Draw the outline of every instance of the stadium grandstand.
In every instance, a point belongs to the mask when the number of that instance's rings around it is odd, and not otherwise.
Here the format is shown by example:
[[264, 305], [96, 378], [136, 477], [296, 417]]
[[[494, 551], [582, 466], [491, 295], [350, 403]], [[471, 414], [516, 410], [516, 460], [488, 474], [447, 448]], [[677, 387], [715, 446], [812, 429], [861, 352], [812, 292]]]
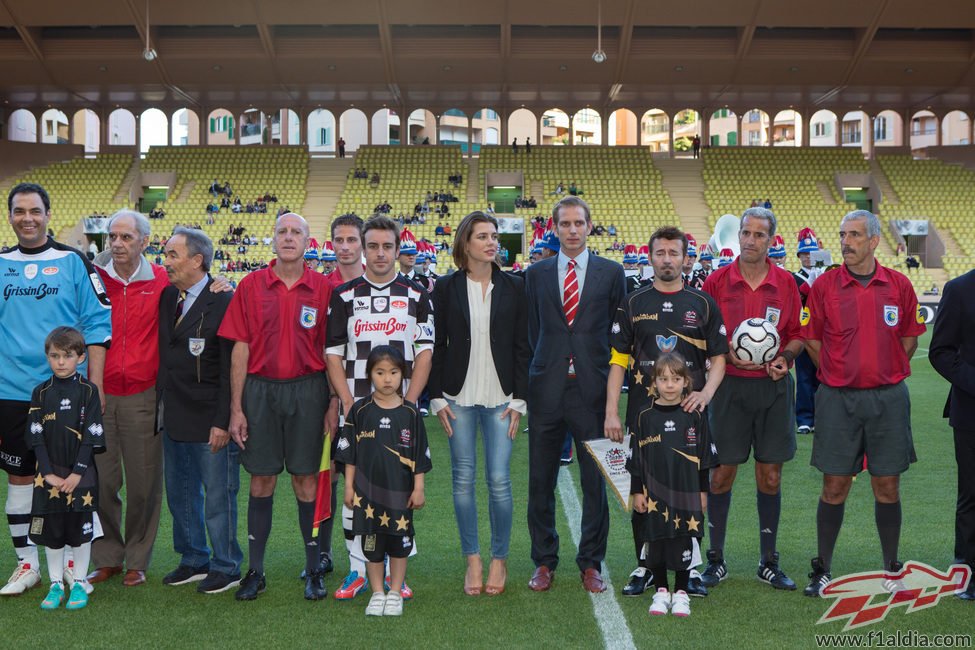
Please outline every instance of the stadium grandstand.
[[[162, 211], [153, 228], [163, 237], [175, 224], [200, 225], [216, 242], [236, 223], [262, 242], [279, 210], [286, 207], [306, 215], [320, 244], [333, 217], [349, 211], [366, 217], [384, 203], [420, 237], [437, 242], [437, 225], [455, 225], [467, 212], [489, 207], [505, 219], [510, 261], [522, 261], [534, 224], [572, 184], [591, 205], [595, 222], [618, 233], [592, 237], [598, 254], [620, 259], [623, 243], [642, 243], [657, 225], [676, 222], [703, 243], [719, 217], [770, 199], [789, 251], [800, 228], [813, 226], [826, 249], [836, 252], [838, 219], [853, 207], [868, 207], [881, 216], [885, 231], [878, 254], [885, 263], [903, 267], [908, 255], [918, 262], [910, 274], [919, 292], [936, 287], [975, 264], [975, 150], [972, 145], [974, 59], [969, 5], [945, 0], [919, 18], [908, 4], [871, 0], [852, 9], [841, 3], [818, 2], [816, 11], [791, 11], [761, 3], [707, 1], [689, 16], [633, 0], [617, 3], [568, 2], [557, 19], [540, 2], [497, 8], [431, 2], [311, 8], [294, 3], [215, 6], [210, 16], [234, 14], [233, 25], [207, 19], [189, 2], [127, 3], [120, 13], [109, 0], [66, 4], [10, 0], [0, 12], [3, 23], [0, 187], [29, 179], [47, 186], [54, 197], [53, 231], [64, 242], [87, 247], [104, 223], [90, 218], [126, 207]], [[257, 266], [271, 257], [270, 248], [260, 243], [230, 256]], [[209, 189], [215, 178], [232, 187], [231, 206], [223, 208]], [[278, 199], [267, 212], [247, 212], [246, 204], [267, 194]], [[430, 193], [450, 193], [450, 202], [425, 201]]]

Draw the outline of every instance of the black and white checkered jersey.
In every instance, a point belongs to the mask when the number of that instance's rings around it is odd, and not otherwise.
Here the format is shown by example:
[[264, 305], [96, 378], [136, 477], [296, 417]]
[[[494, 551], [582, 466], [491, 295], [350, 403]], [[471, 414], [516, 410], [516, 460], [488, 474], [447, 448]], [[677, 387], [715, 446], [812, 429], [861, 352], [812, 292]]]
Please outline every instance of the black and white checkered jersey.
[[[371, 383], [366, 373], [367, 359], [373, 347], [386, 344], [401, 350], [411, 370], [413, 361], [420, 352], [433, 349], [434, 337], [434, 323], [430, 297], [424, 290], [398, 273], [393, 281], [383, 286], [376, 286], [369, 282], [364, 275], [340, 286], [332, 294], [326, 327], [326, 353], [343, 357], [349, 388], [355, 400], [361, 399], [373, 393]], [[408, 389], [408, 378], [404, 378], [403, 393]]]

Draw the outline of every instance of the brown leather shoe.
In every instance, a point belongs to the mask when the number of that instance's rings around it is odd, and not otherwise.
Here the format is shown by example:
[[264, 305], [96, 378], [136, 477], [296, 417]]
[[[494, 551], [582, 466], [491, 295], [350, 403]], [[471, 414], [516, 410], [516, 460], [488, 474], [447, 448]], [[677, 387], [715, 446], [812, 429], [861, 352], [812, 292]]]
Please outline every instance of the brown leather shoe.
[[133, 570], [129, 569], [126, 573], [123, 580], [123, 586], [134, 586], [146, 583], [146, 578], [145, 571], [139, 570]]
[[600, 593], [605, 591], [606, 587], [602, 579], [599, 571], [595, 569], [588, 569], [581, 573], [584, 588], [591, 593]]
[[119, 566], [113, 567], [102, 567], [97, 569], [87, 576], [87, 581], [93, 584], [103, 582], [123, 571], [123, 567]]
[[550, 589], [552, 581], [554, 577], [554, 572], [544, 565], [537, 568], [529, 582], [529, 587], [534, 591], [546, 591]]

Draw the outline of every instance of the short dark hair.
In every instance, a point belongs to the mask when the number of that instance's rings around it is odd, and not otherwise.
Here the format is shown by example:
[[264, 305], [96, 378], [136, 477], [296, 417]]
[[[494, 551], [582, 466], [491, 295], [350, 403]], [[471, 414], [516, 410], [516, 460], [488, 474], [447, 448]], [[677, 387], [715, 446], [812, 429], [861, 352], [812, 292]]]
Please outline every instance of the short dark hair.
[[[371, 374], [374, 366], [380, 362], [385, 360], [389, 361], [399, 368], [403, 379], [407, 379], [409, 371], [408, 365], [403, 354], [396, 348], [389, 345], [378, 345], [371, 350], [367, 359], [366, 370], [366, 375], [371, 379]], [[398, 391], [402, 396], [402, 381]]]
[[13, 198], [18, 194], [28, 194], [35, 193], [40, 196], [45, 208], [45, 212], [50, 212], [50, 200], [49, 196], [44, 188], [38, 184], [25, 182], [17, 185], [12, 188], [8, 195], [8, 213], [12, 212]]
[[552, 212], [553, 222], [557, 228], [559, 221], [559, 214], [562, 209], [568, 207], [578, 207], [582, 208], [585, 214], [586, 221], [591, 223], [591, 214], [590, 209], [585, 200], [577, 196], [570, 195], [563, 198], [554, 205]]
[[682, 242], [683, 252], [686, 257], [689, 242], [685, 233], [675, 226], [664, 226], [657, 229], [651, 236], [648, 245], [649, 251], [652, 256], [654, 242], [658, 239], [662, 239], [671, 241], [678, 240]]
[[742, 215], [740, 222], [743, 223], [746, 217], [750, 217], [754, 218], [763, 219], [767, 222], [770, 240], [775, 236], [777, 227], [777, 220], [772, 211], [763, 207], [753, 207], [745, 210]]
[[60, 326], [53, 329], [48, 335], [45, 340], [45, 353], [47, 353], [53, 348], [64, 351], [77, 353], [79, 357], [87, 352], [83, 335], [76, 329], [65, 326]]
[[346, 213], [334, 219], [331, 224], [330, 229], [330, 236], [334, 240], [336, 228], [342, 226], [350, 226], [356, 228], [359, 232], [360, 236], [360, 240], [362, 239], [364, 223], [362, 219], [353, 213]]
[[398, 251], [400, 243], [400, 231], [398, 225], [391, 219], [383, 215], [374, 215], [365, 221], [361, 231], [363, 244], [365, 241], [365, 236], [369, 231], [374, 230], [390, 231], [394, 233], [395, 244]]
[[[466, 270], [468, 261], [467, 249], [474, 227], [478, 223], [491, 223], [497, 232], [498, 228], [498, 223], [497, 219], [481, 211], [475, 211], [470, 213], [460, 222], [454, 236], [454, 245], [452, 251], [453, 260], [458, 269], [462, 270]], [[494, 265], [500, 268], [499, 251], [495, 256]]]
[[171, 236], [182, 235], [185, 240], [185, 244], [190, 258], [201, 255], [203, 263], [202, 268], [204, 272], [209, 272], [212, 263], [214, 252], [212, 242], [208, 236], [201, 230], [179, 226], [174, 229]]

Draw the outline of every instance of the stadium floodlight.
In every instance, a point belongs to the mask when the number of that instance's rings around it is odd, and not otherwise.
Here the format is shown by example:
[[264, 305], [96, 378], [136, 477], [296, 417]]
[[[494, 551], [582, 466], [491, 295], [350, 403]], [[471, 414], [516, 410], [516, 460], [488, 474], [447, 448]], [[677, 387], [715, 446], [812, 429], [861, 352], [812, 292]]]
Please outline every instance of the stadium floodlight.
[[597, 5], [597, 47], [592, 56], [593, 61], [598, 64], [603, 62], [606, 60], [607, 56], [601, 46], [601, 1]]

